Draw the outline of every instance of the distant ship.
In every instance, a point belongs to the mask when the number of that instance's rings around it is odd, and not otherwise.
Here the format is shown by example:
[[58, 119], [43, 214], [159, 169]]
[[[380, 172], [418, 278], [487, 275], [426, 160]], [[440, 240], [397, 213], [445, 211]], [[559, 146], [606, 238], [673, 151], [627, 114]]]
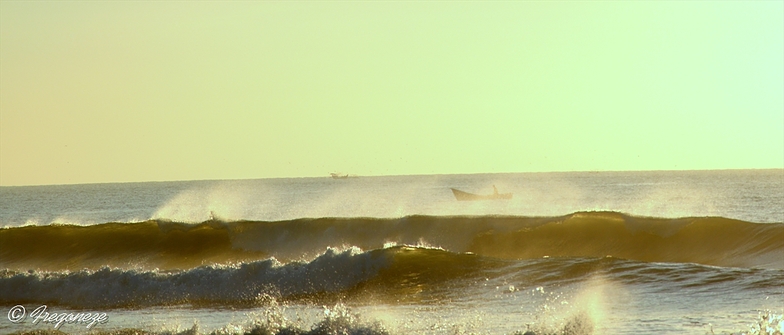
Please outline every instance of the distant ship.
[[348, 174], [330, 173], [331, 177], [334, 179], [345, 179], [349, 177], [349, 175]]
[[451, 189], [455, 197], [459, 201], [463, 201], [486, 200], [494, 200], [511, 199], [513, 195], [512, 193], [498, 193], [497, 188], [493, 186], [494, 190], [494, 194], [483, 195], [466, 192], [452, 188]]

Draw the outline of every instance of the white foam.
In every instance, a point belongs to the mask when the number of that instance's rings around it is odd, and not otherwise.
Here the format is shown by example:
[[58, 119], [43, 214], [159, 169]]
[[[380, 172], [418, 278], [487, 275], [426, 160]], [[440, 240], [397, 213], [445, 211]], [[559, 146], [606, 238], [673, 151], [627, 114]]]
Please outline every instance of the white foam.
[[343, 251], [331, 249], [309, 262], [295, 262], [283, 264], [273, 258], [265, 260], [234, 265], [206, 266], [182, 272], [176, 272], [124, 270], [105, 268], [95, 271], [48, 273], [35, 271], [0, 277], [0, 302], [29, 301], [59, 304], [77, 307], [113, 307], [191, 304], [256, 304], [268, 294], [285, 297], [325, 293], [333, 293], [349, 289], [376, 276], [378, 271], [389, 264], [390, 260], [385, 253], [362, 252], [354, 247]]

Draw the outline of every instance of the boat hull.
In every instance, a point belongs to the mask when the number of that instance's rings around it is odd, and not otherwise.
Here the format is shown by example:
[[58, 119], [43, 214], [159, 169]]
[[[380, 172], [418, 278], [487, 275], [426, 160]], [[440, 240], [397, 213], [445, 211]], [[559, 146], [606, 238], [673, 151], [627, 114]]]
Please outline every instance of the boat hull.
[[496, 193], [488, 195], [483, 195], [466, 192], [452, 188], [451, 189], [457, 201], [463, 201], [489, 200], [507, 200], [512, 198], [513, 194], [511, 193]]

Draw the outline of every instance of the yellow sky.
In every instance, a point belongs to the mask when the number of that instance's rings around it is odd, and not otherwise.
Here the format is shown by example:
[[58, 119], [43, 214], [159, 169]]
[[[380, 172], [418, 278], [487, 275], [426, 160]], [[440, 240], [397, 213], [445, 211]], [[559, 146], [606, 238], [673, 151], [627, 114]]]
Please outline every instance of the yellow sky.
[[621, 1], [441, 2], [169, 2], [137, 1], [107, 2], [1, 1], [0, 6], [0, 185], [322, 176], [334, 171], [366, 175], [598, 170], [784, 168], [784, 1], [625, 2]]

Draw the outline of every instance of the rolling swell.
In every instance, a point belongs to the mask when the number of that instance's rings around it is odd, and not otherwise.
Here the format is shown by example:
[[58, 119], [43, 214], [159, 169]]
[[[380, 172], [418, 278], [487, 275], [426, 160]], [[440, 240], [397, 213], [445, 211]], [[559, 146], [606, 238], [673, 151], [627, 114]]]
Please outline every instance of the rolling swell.
[[475, 238], [469, 250], [481, 254], [504, 258], [529, 258], [545, 256], [568, 257], [599, 257], [606, 255], [626, 259], [649, 262], [694, 263], [721, 266], [744, 267], [758, 267], [784, 269], [784, 224], [760, 224], [716, 217], [668, 219], [633, 217], [616, 213], [576, 213], [558, 221], [520, 230], [501, 232], [488, 232]]
[[255, 221], [222, 222], [210, 221], [199, 224], [190, 224], [153, 220], [138, 223], [108, 223], [90, 226], [50, 225], [0, 229], [0, 266], [11, 271], [42, 270], [52, 271], [89, 269], [96, 270], [106, 266], [127, 269], [189, 269], [212, 264], [226, 265], [259, 261], [272, 257], [283, 263], [312, 260], [330, 247], [357, 247], [363, 250], [381, 249], [386, 245], [414, 245], [439, 247], [454, 253], [471, 253], [492, 258], [517, 260], [550, 257], [612, 257], [648, 262], [691, 263], [722, 266], [784, 269], [784, 223], [760, 224], [718, 217], [703, 217], [670, 219], [637, 217], [614, 212], [580, 212], [559, 217], [482, 216], [470, 217], [411, 216], [392, 219], [364, 218], [322, 218], [267, 222]]
[[141, 308], [153, 306], [187, 305], [200, 306], [251, 306], [264, 305], [273, 300], [321, 303], [346, 299], [399, 299], [402, 293], [409, 299], [418, 299], [417, 293], [438, 287], [449, 281], [480, 276], [486, 271], [503, 267], [509, 264], [468, 254], [456, 254], [436, 249], [398, 246], [364, 252], [356, 248], [341, 251], [330, 249], [309, 262], [292, 262], [283, 264], [273, 259], [230, 265], [210, 265], [182, 271], [112, 269], [107, 267], [98, 270], [64, 271], [57, 272], [35, 271], [22, 272], [0, 271], [0, 303], [36, 303], [85, 308]]
[[659, 292], [681, 292], [685, 290], [709, 290], [713, 293], [766, 290], [779, 287], [784, 278], [783, 270], [728, 268], [688, 264], [655, 264], [607, 257], [597, 258], [544, 258], [524, 260], [504, 260], [472, 254], [459, 254], [439, 249], [404, 246], [395, 246], [363, 252], [356, 247], [343, 250], [329, 249], [311, 261], [283, 263], [270, 259], [230, 265], [212, 265], [177, 271], [104, 268], [97, 270], [63, 271], [55, 272], [37, 271], [17, 272], [5, 270], [0, 272], [0, 304], [44, 304], [77, 308], [144, 308], [154, 306], [215, 306], [244, 307], [263, 306], [280, 301], [306, 302], [312, 304], [332, 304], [338, 302], [435, 303], [464, 299], [473, 295], [505, 293], [542, 286], [551, 287], [586, 282], [589, 278], [600, 276], [628, 285], [641, 285]]
[[167, 269], [190, 268], [206, 264], [253, 260], [263, 256], [256, 252], [246, 251], [232, 247], [228, 226], [222, 223], [210, 222], [194, 225], [157, 221], [147, 221], [138, 223], [110, 223], [88, 226], [64, 225], [32, 226], [0, 229], [0, 266], [7, 269], [78, 270], [85, 268], [96, 269], [106, 266], [129, 268], [160, 268]]
[[127, 308], [173, 305], [206, 305], [251, 306], [264, 303], [269, 297], [288, 299], [315, 297], [342, 292], [375, 276], [382, 267], [389, 265], [391, 254], [382, 250], [371, 252], [361, 252], [354, 248], [341, 252], [331, 249], [310, 262], [296, 262], [282, 264], [273, 259], [230, 265], [204, 266], [184, 271], [138, 270], [111, 269], [107, 267], [95, 271], [85, 270], [74, 272], [44, 272], [32, 271], [20, 273], [7, 272], [0, 274], [0, 302], [26, 303], [31, 302], [76, 307]]

